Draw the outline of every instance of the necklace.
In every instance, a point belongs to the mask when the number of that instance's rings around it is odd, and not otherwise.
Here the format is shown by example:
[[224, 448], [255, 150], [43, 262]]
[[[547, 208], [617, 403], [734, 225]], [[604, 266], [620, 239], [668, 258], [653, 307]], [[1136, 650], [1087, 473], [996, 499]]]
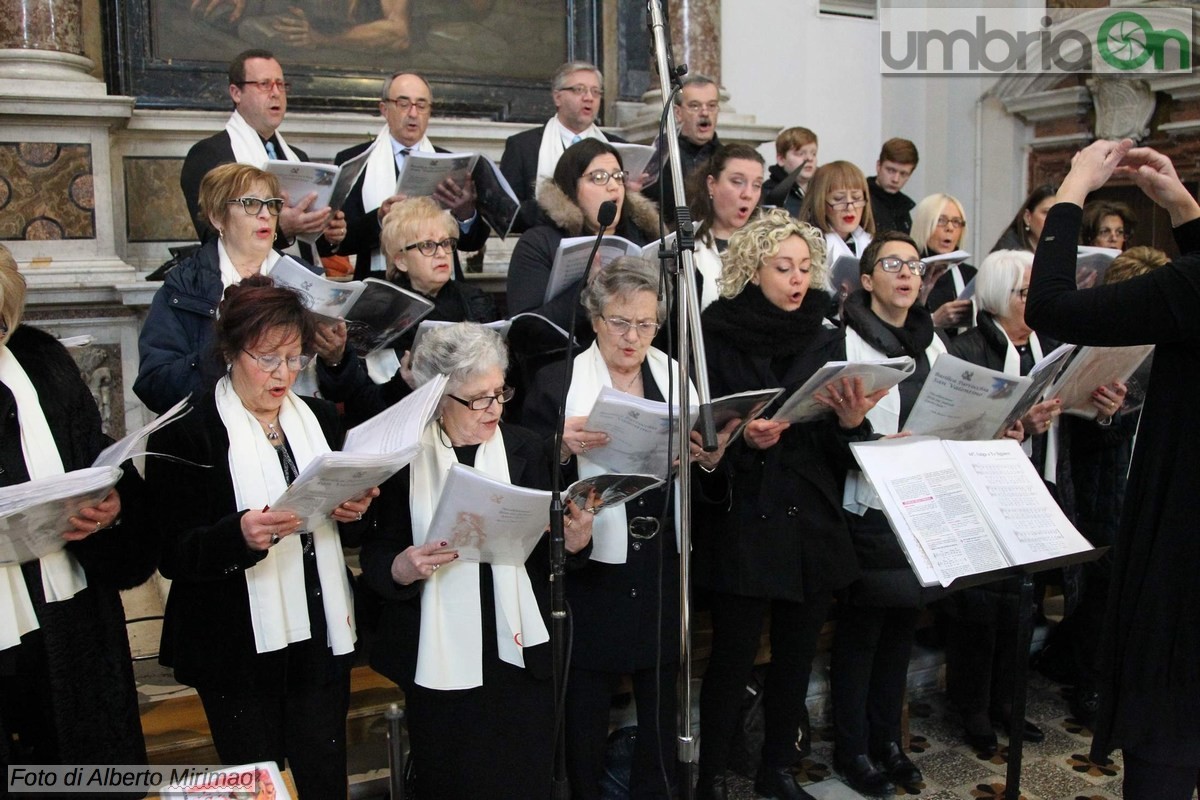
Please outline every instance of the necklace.
[[619, 385], [615, 376], [610, 371], [610, 377], [613, 381], [614, 387], [624, 392], [628, 393], [633, 387], [637, 383], [641, 380], [641, 370], [639, 369], [629, 381], [623, 386]]
[[255, 415], [256, 420], [266, 429], [266, 435], [269, 441], [276, 442], [280, 439], [280, 433], [277, 428], [278, 416], [276, 416], [275, 420], [270, 422], [265, 421]]

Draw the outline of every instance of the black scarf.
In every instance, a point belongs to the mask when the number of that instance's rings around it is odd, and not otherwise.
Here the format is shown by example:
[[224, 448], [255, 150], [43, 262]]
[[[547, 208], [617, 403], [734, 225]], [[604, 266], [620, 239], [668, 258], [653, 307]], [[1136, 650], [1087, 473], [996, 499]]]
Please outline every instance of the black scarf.
[[794, 311], [780, 309], [765, 297], [757, 284], [747, 283], [743, 290], [734, 298], [719, 298], [704, 311], [702, 325], [706, 336], [727, 339], [737, 350], [776, 358], [796, 355], [811, 346], [811, 337], [821, 330], [825, 312], [828, 307], [828, 296], [820, 289], [811, 287], [804, 297], [800, 308]]
[[934, 330], [931, 312], [922, 305], [916, 303], [909, 309], [904, 326], [900, 328], [890, 325], [878, 317], [870, 308], [871, 295], [860, 288], [846, 299], [843, 309], [843, 317], [847, 326], [855, 331], [866, 343], [889, 358], [907, 355], [919, 360], [933, 340]]

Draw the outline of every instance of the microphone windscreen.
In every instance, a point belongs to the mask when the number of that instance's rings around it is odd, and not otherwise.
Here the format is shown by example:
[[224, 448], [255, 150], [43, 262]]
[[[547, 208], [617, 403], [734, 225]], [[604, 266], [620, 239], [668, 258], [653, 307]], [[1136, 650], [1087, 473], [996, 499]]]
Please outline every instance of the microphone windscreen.
[[606, 228], [612, 225], [616, 218], [617, 212], [617, 205], [614, 201], [610, 200], [602, 203], [598, 210], [597, 219], [601, 228]]

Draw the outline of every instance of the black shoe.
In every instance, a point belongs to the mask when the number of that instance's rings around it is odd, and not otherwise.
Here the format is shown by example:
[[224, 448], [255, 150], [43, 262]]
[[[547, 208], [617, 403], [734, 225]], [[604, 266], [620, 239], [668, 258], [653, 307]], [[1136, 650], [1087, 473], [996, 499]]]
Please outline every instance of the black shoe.
[[990, 720], [986, 714], [981, 712], [965, 715], [963, 720], [964, 728], [964, 741], [981, 756], [989, 758], [995, 755], [999, 748], [998, 740]]
[[897, 785], [910, 786], [922, 782], [923, 778], [922, 773], [903, 751], [898, 742], [891, 742], [883, 749], [874, 753], [872, 757], [875, 762], [893, 783]]
[[847, 784], [861, 794], [875, 797], [891, 795], [895, 792], [895, 787], [886, 774], [865, 754], [860, 754], [847, 759], [843, 759], [835, 755], [834, 762], [835, 769], [840, 773]]
[[697, 800], [728, 800], [728, 788], [726, 775], [715, 778], [709, 778], [701, 777], [697, 783], [695, 796]]
[[[1039, 727], [1030, 720], [1024, 720], [1021, 733], [1023, 741], [1031, 743], [1039, 743], [1045, 741], [1045, 734]], [[1007, 734], [1010, 731], [1009, 720], [993, 716], [992, 722]]]
[[815, 800], [815, 798], [800, 787], [787, 767], [774, 768], [764, 765], [759, 768], [754, 785], [755, 792], [763, 797], [781, 800]]

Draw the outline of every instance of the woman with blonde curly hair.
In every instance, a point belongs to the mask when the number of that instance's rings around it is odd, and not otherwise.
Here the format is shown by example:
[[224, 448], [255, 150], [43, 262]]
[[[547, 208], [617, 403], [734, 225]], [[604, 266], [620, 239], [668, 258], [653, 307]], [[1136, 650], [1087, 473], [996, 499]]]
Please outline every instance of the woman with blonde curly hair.
[[[882, 394], [865, 395], [861, 382], [846, 382], [823, 388], [817, 398], [834, 412], [822, 420], [794, 425], [769, 420], [770, 412], [749, 424], [741, 438], [730, 443], [716, 473], [706, 479], [705, 496], [727, 500], [699, 514], [695, 542], [695, 583], [709, 592], [713, 629], [712, 653], [701, 693], [702, 737], [699, 798], [725, 798], [727, 766], [742, 696], [758, 649], [763, 618], [769, 611], [772, 660], [766, 679], [764, 746], [755, 788], [763, 796], [789, 799], [810, 797], [797, 784], [788, 769], [797, 758], [796, 734], [804, 714], [805, 691], [819, 634], [836, 591], [857, 577], [854, 553], [840, 506], [840, 475], [853, 464], [849, 443], [872, 435], [864, 417]], [[845, 359], [844, 334], [823, 319], [828, 307], [825, 239], [821, 231], [777, 208], [732, 234], [724, 259], [719, 298], [701, 316], [713, 395], [776, 387], [797, 388], [827, 361]]]

